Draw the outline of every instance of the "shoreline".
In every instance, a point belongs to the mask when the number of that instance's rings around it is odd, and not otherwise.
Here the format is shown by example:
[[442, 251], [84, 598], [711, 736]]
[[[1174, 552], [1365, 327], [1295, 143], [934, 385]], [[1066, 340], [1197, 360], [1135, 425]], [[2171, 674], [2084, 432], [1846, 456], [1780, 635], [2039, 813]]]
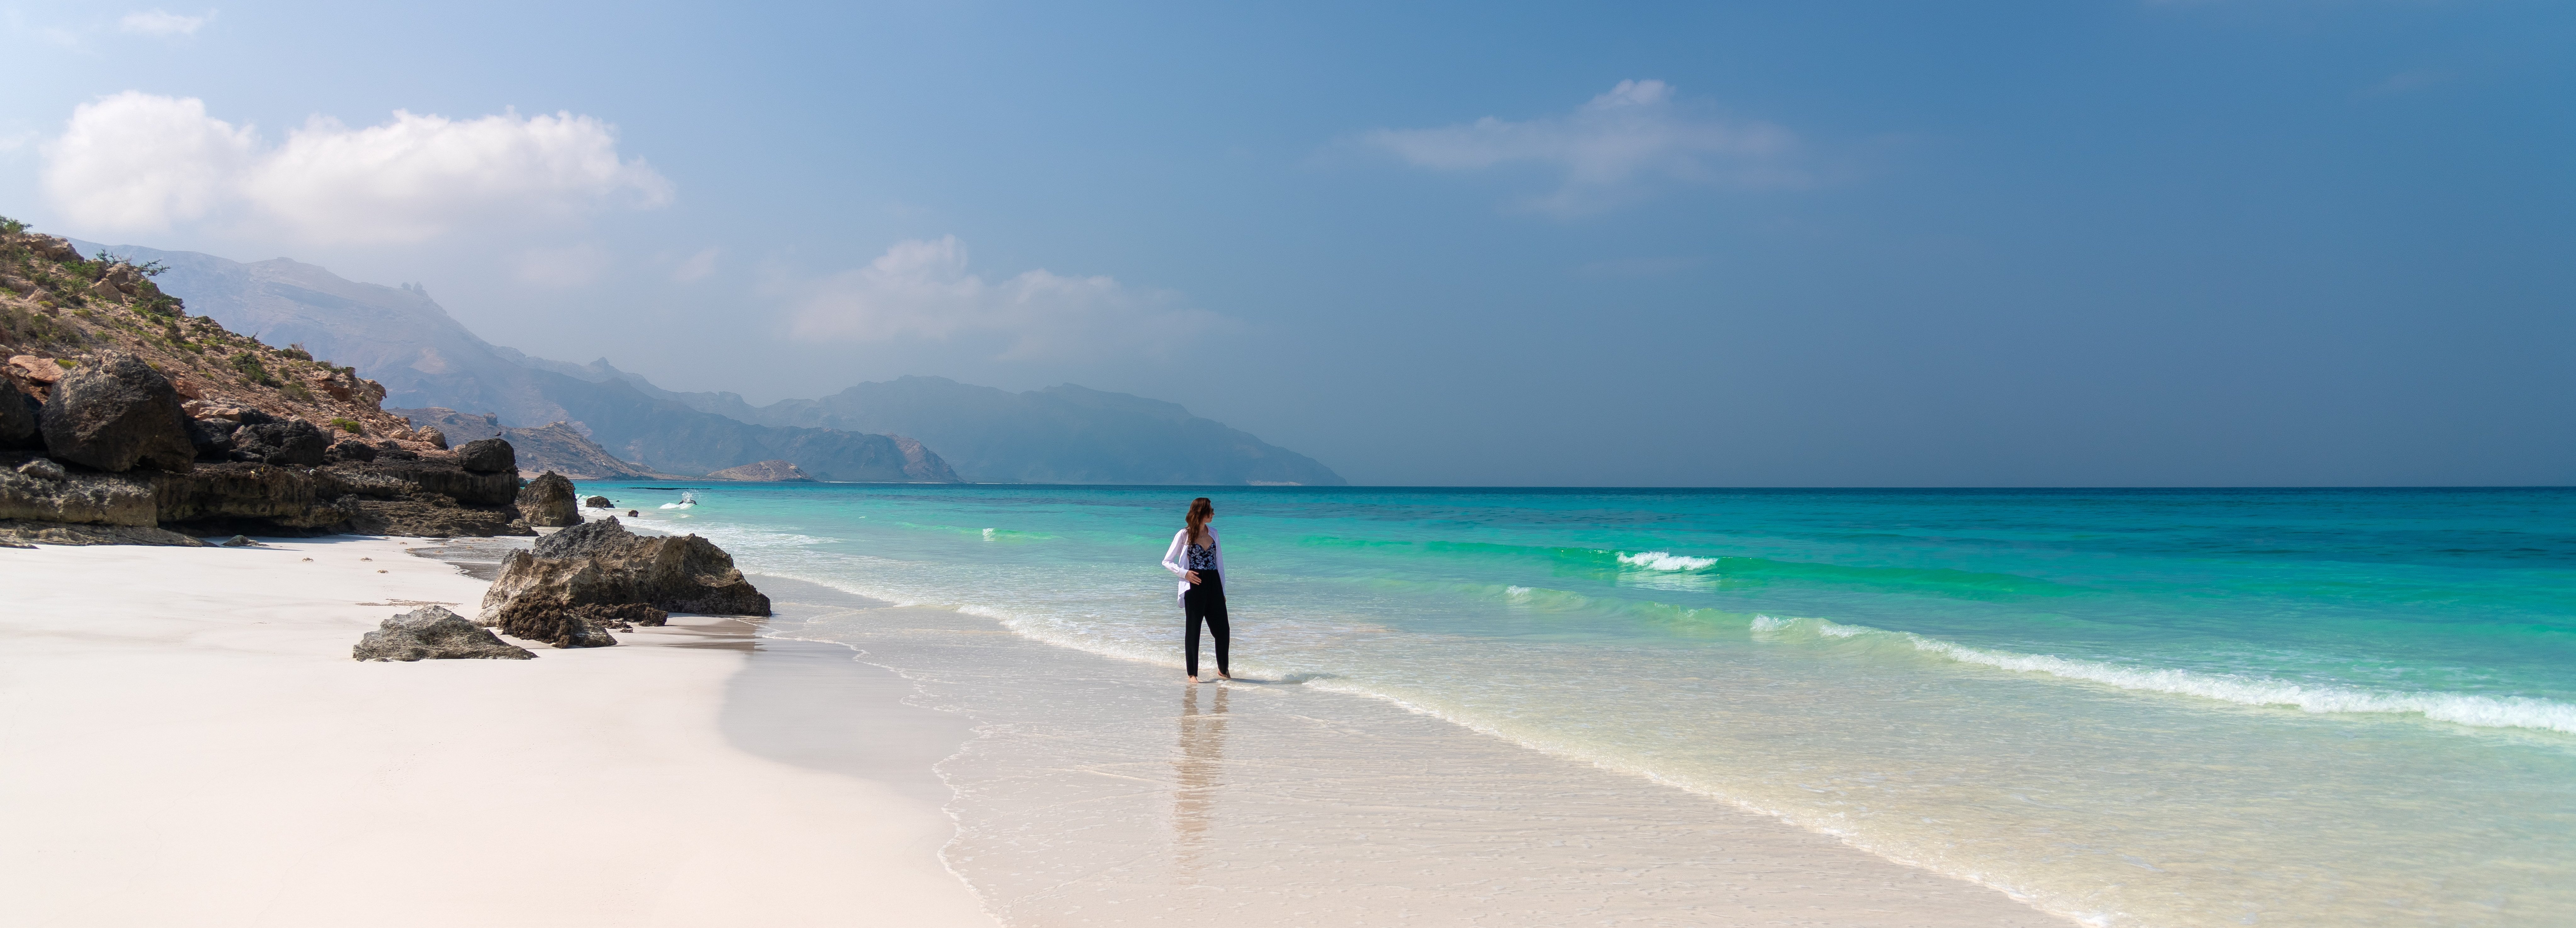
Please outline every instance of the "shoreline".
[[998, 619], [937, 606], [893, 604], [818, 581], [755, 572], [754, 581], [797, 609], [761, 630], [768, 639], [827, 642], [908, 680], [920, 702], [972, 720], [978, 737], [938, 766], [961, 828], [946, 853], [953, 869], [1014, 927], [1086, 923], [1183, 924], [1220, 916], [1236, 924], [1542, 924], [1574, 919], [1662, 924], [1751, 922], [1813, 925], [2056, 926], [2087, 924], [1990, 885], [1856, 847], [1843, 838], [1675, 785], [1558, 754], [1369, 695], [1260, 679], [1184, 686], [1173, 669], [1012, 632]]
[[[0, 851], [0, 920], [15, 925], [823, 925], [876, 916], [906, 924], [994, 926], [978, 898], [937, 859], [954, 825], [907, 765], [955, 731], [886, 695], [884, 671], [792, 647], [763, 649], [742, 620], [676, 615], [668, 627], [619, 632], [617, 648], [561, 650], [535, 645], [536, 661], [356, 662], [348, 649], [380, 620], [421, 603], [441, 603], [469, 615], [487, 585], [442, 562], [406, 554], [423, 539], [338, 536], [267, 540], [258, 548], [45, 547], [0, 552], [12, 604], [0, 627], [0, 817], [12, 824]], [[751, 678], [774, 737], [745, 745], [734, 712]], [[794, 737], [800, 732], [865, 733], [871, 740]]]

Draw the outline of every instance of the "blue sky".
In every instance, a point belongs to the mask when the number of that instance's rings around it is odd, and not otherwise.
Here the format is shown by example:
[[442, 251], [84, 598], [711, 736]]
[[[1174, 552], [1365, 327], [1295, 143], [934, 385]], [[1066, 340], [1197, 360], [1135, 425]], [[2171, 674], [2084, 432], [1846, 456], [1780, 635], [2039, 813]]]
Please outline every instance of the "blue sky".
[[732, 389], [763, 402], [916, 372], [1021, 390], [1066, 381], [1178, 401], [1374, 483], [1736, 485], [2576, 484], [2576, 37], [2576, 8], [2547, 3], [2201, 1], [2105, 3], [1290, 6], [909, 4], [731, 9], [696, 6], [0, 6], [13, 92], [0, 96], [0, 210], [54, 232], [253, 260], [286, 255], [380, 284], [416, 281], [485, 338], [547, 357], [611, 360], [675, 389]]

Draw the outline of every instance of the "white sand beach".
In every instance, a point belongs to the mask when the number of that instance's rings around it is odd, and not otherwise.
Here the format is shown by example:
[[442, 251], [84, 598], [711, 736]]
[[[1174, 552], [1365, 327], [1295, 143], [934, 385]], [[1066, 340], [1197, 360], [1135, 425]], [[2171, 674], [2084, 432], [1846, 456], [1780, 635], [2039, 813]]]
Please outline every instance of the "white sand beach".
[[953, 830], [929, 765], [968, 736], [962, 721], [900, 704], [906, 685], [888, 673], [829, 654], [768, 670], [773, 694], [810, 672], [822, 699], [775, 698], [762, 707], [779, 738], [836, 764], [788, 764], [736, 747], [719, 724], [729, 683], [751, 658], [744, 622], [675, 616], [672, 627], [621, 632], [619, 648], [536, 651], [538, 659], [359, 663], [348, 653], [363, 632], [417, 602], [446, 602], [469, 614], [486, 585], [441, 562], [405, 555], [401, 539], [332, 538], [247, 548], [56, 547], [0, 551], [0, 851], [0, 923], [13, 926], [568, 925], [994, 925], [976, 898], [937, 857]]

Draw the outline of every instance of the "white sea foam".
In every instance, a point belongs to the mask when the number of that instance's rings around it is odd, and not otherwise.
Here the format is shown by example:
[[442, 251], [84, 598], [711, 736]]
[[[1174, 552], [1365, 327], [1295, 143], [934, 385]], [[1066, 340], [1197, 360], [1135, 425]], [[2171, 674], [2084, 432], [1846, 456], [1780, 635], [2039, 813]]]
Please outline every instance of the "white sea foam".
[[1707, 569], [1716, 565], [1718, 559], [1683, 556], [1664, 551], [1649, 551], [1638, 553], [1621, 553], [1616, 557], [1621, 564], [1657, 571], [1687, 571]]
[[2130, 667], [2106, 662], [1971, 647], [1921, 635], [1813, 619], [1781, 619], [1757, 615], [1751, 629], [1771, 634], [1800, 628], [1830, 640], [1879, 635], [1902, 641], [1919, 651], [1958, 662], [2105, 684], [2123, 689], [2200, 697], [2251, 706], [2286, 706], [2317, 714], [2420, 714], [2430, 719], [2475, 727], [2539, 729], [2576, 734], [2576, 705], [2544, 699], [2460, 694], [2369, 690], [2344, 686], [2303, 684], [2256, 676], [2211, 673], [2173, 668]]

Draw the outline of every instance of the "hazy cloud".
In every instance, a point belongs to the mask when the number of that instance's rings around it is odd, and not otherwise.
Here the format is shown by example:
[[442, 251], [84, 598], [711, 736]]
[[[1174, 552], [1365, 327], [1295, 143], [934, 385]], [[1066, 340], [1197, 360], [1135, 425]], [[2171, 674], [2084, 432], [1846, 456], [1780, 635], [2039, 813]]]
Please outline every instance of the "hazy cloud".
[[119, 26], [124, 32], [167, 36], [172, 35], [189, 36], [215, 18], [215, 11], [211, 10], [202, 15], [192, 16], [170, 13], [156, 8], [152, 10], [125, 14], [119, 21]]
[[1791, 131], [1768, 123], [1732, 120], [1675, 103], [1673, 87], [1657, 80], [1627, 80], [1566, 115], [1516, 122], [1487, 117], [1470, 123], [1428, 129], [1380, 130], [1363, 135], [1362, 141], [1418, 167], [1449, 171], [1473, 171], [1515, 164], [1541, 165], [1561, 171], [1562, 183], [1553, 193], [1527, 199], [1524, 206], [1561, 215], [1595, 212], [1633, 200], [1659, 182], [1750, 187], [1797, 185], [1807, 178], [1786, 160], [1798, 142]]
[[237, 127], [207, 115], [203, 101], [127, 92], [77, 107], [63, 134], [45, 147], [44, 188], [72, 223], [105, 231], [162, 231], [179, 222], [211, 217], [275, 223], [308, 240], [414, 243], [455, 228], [483, 222], [561, 221], [611, 206], [654, 207], [670, 201], [672, 185], [640, 159], [621, 159], [612, 125], [568, 113], [527, 117], [514, 112], [464, 121], [399, 111], [384, 125], [353, 129], [327, 117], [316, 116], [271, 149], [251, 126]]
[[1226, 321], [1213, 313], [1182, 307], [1171, 293], [1132, 289], [1107, 276], [1068, 277], [1037, 269], [995, 282], [969, 272], [966, 248], [952, 235], [937, 240], [900, 242], [865, 267], [835, 275], [803, 288], [792, 322], [797, 337], [876, 341], [912, 338], [939, 340], [966, 337], [997, 338], [1006, 344], [997, 356], [1011, 359], [1134, 352], [1161, 353]]
[[523, 252], [515, 262], [515, 276], [522, 281], [547, 287], [574, 287], [594, 282], [613, 265], [613, 256], [606, 250], [596, 245], [584, 243], [560, 248], [535, 248]]

